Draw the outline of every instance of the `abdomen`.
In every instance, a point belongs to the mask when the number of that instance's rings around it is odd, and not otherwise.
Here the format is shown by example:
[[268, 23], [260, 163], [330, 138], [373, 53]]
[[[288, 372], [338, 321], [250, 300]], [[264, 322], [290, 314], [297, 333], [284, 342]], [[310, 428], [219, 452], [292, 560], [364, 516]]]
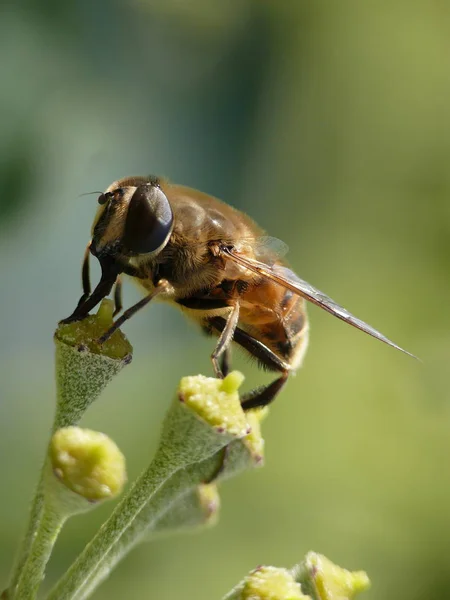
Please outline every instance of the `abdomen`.
[[[240, 326], [254, 337], [272, 350], [277, 356], [290, 365], [292, 370], [296, 370], [300, 366], [308, 344], [308, 321], [305, 300], [287, 289], [266, 279], [262, 279], [254, 285], [251, 285], [241, 298]], [[296, 277], [294, 273], [282, 265], [274, 265], [274, 270], [283, 270], [283, 274], [289, 273], [289, 278], [295, 279]]]

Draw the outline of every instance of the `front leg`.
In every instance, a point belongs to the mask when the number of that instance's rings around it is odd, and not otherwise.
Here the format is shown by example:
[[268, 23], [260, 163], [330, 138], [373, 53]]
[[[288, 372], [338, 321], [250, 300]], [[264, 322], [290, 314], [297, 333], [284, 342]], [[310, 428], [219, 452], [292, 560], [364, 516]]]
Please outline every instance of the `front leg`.
[[163, 279], [158, 282], [153, 291], [125, 311], [120, 318], [117, 319], [112, 325], [97, 341], [101, 345], [107, 341], [121, 325], [139, 310], [145, 306], [154, 298], [161, 293], [171, 289], [171, 284], [166, 280]]

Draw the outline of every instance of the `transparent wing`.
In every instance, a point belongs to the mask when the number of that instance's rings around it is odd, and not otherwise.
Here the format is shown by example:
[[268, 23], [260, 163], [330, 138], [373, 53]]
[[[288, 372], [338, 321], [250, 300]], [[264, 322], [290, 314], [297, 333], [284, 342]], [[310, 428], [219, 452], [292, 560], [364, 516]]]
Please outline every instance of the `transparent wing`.
[[268, 236], [262, 236], [255, 238], [252, 247], [257, 260], [263, 263], [271, 264], [276, 260], [283, 257], [288, 253], [289, 249], [288, 245], [283, 242], [280, 239]]
[[[251, 248], [252, 252], [259, 261], [268, 264], [272, 264], [278, 259], [283, 257], [288, 253], [289, 249], [288, 245], [279, 239], [274, 237], [263, 235], [265, 236], [242, 236], [236, 239], [236, 237], [226, 238], [226, 237], [216, 240], [212, 239], [208, 242], [225, 246], [231, 246], [236, 247], [238, 251], [242, 252], [246, 247]], [[198, 242], [194, 241], [189, 242], [189, 246], [194, 246], [205, 245], [205, 241], [203, 240]]]
[[288, 245], [279, 239], [274, 237], [264, 235], [262, 236], [242, 236], [238, 238], [224, 239], [214, 241], [221, 247], [233, 248], [238, 255], [243, 256], [251, 255], [255, 257], [256, 261], [268, 266], [273, 266], [278, 260], [282, 258], [288, 253], [289, 249]]
[[265, 277], [290, 290], [294, 293], [302, 297], [356, 328], [410, 356], [417, 359], [417, 357], [402, 348], [386, 337], [380, 332], [363, 321], [353, 315], [322, 292], [307, 282], [299, 278], [288, 269], [277, 265], [271, 266], [261, 261], [249, 258], [243, 255], [230, 246], [223, 246], [221, 250], [224, 256], [255, 273]]

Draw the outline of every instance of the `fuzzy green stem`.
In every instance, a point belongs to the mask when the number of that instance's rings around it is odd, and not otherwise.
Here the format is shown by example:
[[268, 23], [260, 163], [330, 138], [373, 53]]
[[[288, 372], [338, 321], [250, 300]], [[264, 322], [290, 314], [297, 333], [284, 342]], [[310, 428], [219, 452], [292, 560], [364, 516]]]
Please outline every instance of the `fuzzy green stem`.
[[[189, 521], [192, 514], [186, 507], [190, 495], [197, 492], [199, 484], [205, 481], [222, 481], [247, 470], [262, 466], [263, 462], [263, 441], [260, 430], [260, 421], [267, 411], [250, 411], [246, 416], [251, 430], [244, 438], [234, 440], [207, 460], [189, 466], [173, 475], [147, 503], [130, 525], [112, 546], [99, 567], [86, 584], [79, 596], [80, 600], [86, 599], [108, 576], [113, 569], [136, 545], [152, 537], [152, 533], [164, 527], [165, 531], [179, 527]], [[182, 506], [184, 523], [178, 519], [178, 512]], [[198, 509], [191, 508], [195, 515]]]
[[147, 526], [147, 522], [141, 522], [144, 534], [140, 541], [147, 542], [151, 542], [160, 537], [165, 537], [177, 534], [186, 533], [192, 533], [200, 529], [212, 526], [216, 523], [220, 508], [220, 498], [216, 484], [212, 483], [202, 483], [180, 497], [175, 503], [171, 505], [170, 509], [162, 512], [151, 526]]
[[109, 551], [97, 568], [87, 580], [76, 598], [82, 600], [88, 599], [98, 586], [105, 580], [116, 565], [157, 526], [159, 521], [162, 520], [170, 514], [172, 508], [178, 503], [183, 503], [188, 495], [197, 488], [199, 483], [212, 477], [221, 464], [222, 458], [220, 454], [216, 454], [210, 459], [186, 469], [180, 469], [153, 495], [142, 510], [124, 531], [120, 538], [112, 545]]
[[[48, 600], [72, 600], [80, 597], [84, 586], [97, 573], [101, 573], [114, 546], [146, 506], [152, 502], [152, 515], [156, 520], [163, 507], [171, 504], [184, 492], [193, 486], [186, 483], [192, 481], [192, 474], [187, 467], [205, 461], [233, 440], [245, 436], [248, 432], [248, 426], [241, 408], [237, 388], [242, 380], [237, 381], [232, 392], [228, 388], [231, 380], [227, 380], [223, 389], [223, 381], [199, 376], [182, 380], [178, 397], [172, 405], [166, 418], [158, 451], [147, 470], [140, 476], [129, 493], [116, 508], [110, 517], [50, 593]], [[212, 476], [216, 471], [209, 466], [209, 472], [205, 475], [204, 471], [195, 480], [195, 486], [207, 475]], [[165, 484], [166, 494], [158, 494]], [[217, 469], [221, 464], [214, 463], [213, 468]]]
[[23, 570], [26, 576], [20, 578], [15, 591], [15, 596], [21, 600], [31, 600], [36, 598], [39, 587], [44, 577], [44, 571], [59, 533], [66, 519], [65, 515], [56, 510], [45, 502], [35, 535], [32, 551], [24, 565]]
[[[158, 500], [168, 500], [163, 496], [155, 497], [162, 484], [172, 476], [174, 472], [170, 465], [163, 459], [152, 462], [151, 466], [136, 483], [127, 497], [121, 502], [108, 520], [104, 524], [73, 565], [68, 570], [48, 596], [48, 600], [68, 600], [80, 597], [80, 593], [86, 581], [92, 577], [95, 572], [102, 570], [105, 559], [110, 554], [111, 549], [131, 524], [146, 504], [152, 500], [157, 512]], [[185, 481], [174, 479], [172, 493], [177, 497], [185, 487]]]
[[42, 468], [35, 494], [32, 503], [27, 530], [21, 545], [19, 551], [10, 581], [8, 599], [13, 600], [16, 598], [16, 590], [24, 570], [24, 567], [29, 558], [32, 547], [39, 527], [43, 512], [44, 501], [43, 492], [43, 475], [46, 465], [44, 464]]
[[113, 441], [104, 434], [74, 427], [69, 427], [57, 431], [52, 437], [49, 447], [49, 456], [43, 479], [43, 505], [42, 514], [33, 541], [33, 546], [26, 561], [14, 592], [16, 597], [25, 600], [33, 600], [44, 577], [45, 568], [59, 533], [64, 523], [70, 516], [91, 510], [101, 501], [115, 497], [122, 490], [126, 477], [124, 457]]
[[[112, 378], [131, 360], [132, 348], [121, 332], [116, 332], [105, 346], [100, 348], [94, 341], [112, 324], [113, 305], [110, 300], [103, 300], [97, 314], [89, 317], [80, 322], [59, 326], [54, 337], [56, 349], [56, 371], [57, 401], [52, 433], [63, 427], [76, 424], [90, 405], [100, 394]], [[48, 466], [47, 457], [42, 467], [31, 507], [27, 528], [14, 565], [10, 580], [9, 591], [9, 600], [15, 600], [17, 587], [21, 578], [23, 578], [25, 565], [34, 551], [34, 546], [44, 508], [44, 475]]]

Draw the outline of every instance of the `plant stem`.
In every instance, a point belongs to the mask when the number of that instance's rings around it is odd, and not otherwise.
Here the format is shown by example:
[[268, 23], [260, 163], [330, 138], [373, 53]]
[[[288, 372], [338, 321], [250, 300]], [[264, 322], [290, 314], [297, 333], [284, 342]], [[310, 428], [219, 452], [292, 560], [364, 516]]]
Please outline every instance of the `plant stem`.
[[[27, 529], [22, 543], [19, 550], [11, 578], [9, 588], [10, 600], [14, 600], [17, 596], [17, 588], [22, 577], [26, 565], [30, 559], [31, 554], [35, 552], [35, 545], [37, 541], [38, 530], [41, 526], [41, 520], [43, 516], [44, 504], [44, 476], [49, 463], [47, 455], [40, 471], [39, 481], [37, 485], [30, 512]], [[52, 434], [60, 428], [73, 424], [73, 419], [68, 417], [67, 410], [66, 412], [59, 402], [56, 409], [52, 429]]]
[[12, 573], [9, 589], [9, 596], [10, 600], [14, 600], [16, 596], [16, 590], [23, 571], [24, 567], [28, 560], [41, 522], [44, 502], [43, 485], [45, 463], [41, 470], [41, 473], [32, 504], [27, 530], [19, 551]]
[[45, 568], [50, 556], [57, 537], [66, 519], [65, 515], [48, 503], [44, 502], [42, 508], [37, 529], [34, 533], [33, 542], [22, 568], [21, 574], [14, 590], [14, 596], [23, 600], [32, 600], [36, 598], [38, 589], [44, 577]]
[[138, 544], [147, 536], [149, 532], [157, 523], [162, 518], [169, 513], [176, 502], [183, 502], [185, 497], [203, 481], [211, 477], [221, 465], [223, 455], [219, 453], [208, 459], [185, 469], [180, 469], [161, 486], [148, 501], [140, 512], [111, 547], [104, 559], [91, 576], [84, 581], [83, 589], [77, 594], [77, 600], [84, 600], [90, 596], [100, 584], [104, 581], [115, 566]]
[[[98, 327], [102, 331], [112, 322], [113, 306], [111, 301], [104, 300], [97, 314], [89, 317], [82, 322], [58, 327], [54, 337], [56, 348], [56, 376], [57, 398], [56, 408], [52, 430], [52, 434], [60, 428], [76, 424], [89, 406], [100, 394], [112, 378], [130, 361], [132, 348], [120, 332], [116, 332], [116, 340], [98, 353], [85, 351], [81, 352], [79, 347], [81, 343], [89, 344], [98, 338]], [[16, 588], [23, 574], [24, 567], [34, 550], [36, 535], [42, 518], [44, 505], [44, 476], [48, 463], [47, 457], [43, 463], [32, 504], [26, 532], [13, 567], [8, 590], [10, 600], [16, 599]]]
[[116, 542], [149, 500], [173, 473], [171, 464], [163, 460], [155, 460], [144, 474], [138, 480], [130, 492], [116, 508], [110, 517], [103, 525], [91, 541], [49, 594], [48, 600], [65, 600], [78, 599], [81, 590], [85, 583], [100, 567], [102, 562], [109, 552], [112, 545]]
[[[201, 376], [182, 378], [178, 393], [167, 414], [163, 426], [159, 447], [153, 460], [109, 518], [49, 594], [48, 600], [70, 600], [79, 599], [84, 587], [97, 573], [101, 574], [108, 562], [108, 556], [122, 551], [118, 542], [145, 509], [147, 522], [154, 523], [156, 519], [182, 495], [207, 478], [212, 478], [222, 463], [223, 457], [220, 450], [232, 442], [244, 438], [249, 432], [249, 426], [242, 411], [237, 390], [243, 378], [239, 373], [231, 373], [223, 381]], [[126, 540], [126, 552], [131, 540]]]

